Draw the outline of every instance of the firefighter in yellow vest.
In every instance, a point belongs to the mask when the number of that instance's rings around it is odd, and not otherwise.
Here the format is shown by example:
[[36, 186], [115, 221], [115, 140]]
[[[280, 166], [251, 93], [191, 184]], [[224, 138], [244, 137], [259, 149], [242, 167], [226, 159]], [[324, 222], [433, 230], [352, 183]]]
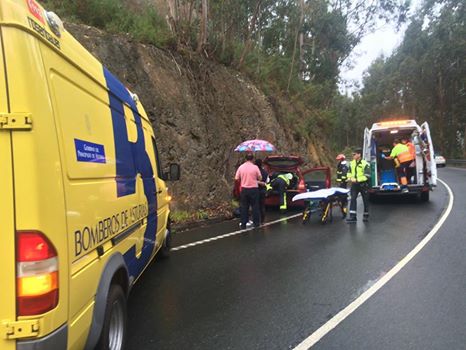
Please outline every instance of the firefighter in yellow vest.
[[[336, 158], [338, 161], [336, 172], [336, 180], [339, 187], [342, 188], [346, 189], [347, 187], [348, 164], [346, 160], [346, 158], [344, 154], [338, 154]], [[341, 208], [343, 219], [346, 218], [347, 214], [347, 196], [342, 197], [342, 198], [339, 202], [339, 204]]]
[[290, 173], [284, 173], [286, 174], [281, 174], [279, 175], [268, 184], [266, 186], [267, 190], [275, 189], [278, 193], [279, 198], [280, 202], [280, 211], [285, 211], [287, 208], [287, 198], [286, 191], [287, 189], [290, 185], [292, 178], [293, 180], [293, 175]]
[[401, 187], [402, 192], [409, 192], [407, 185], [408, 184], [407, 177], [407, 169], [411, 163], [414, 159], [414, 155], [410, 151], [407, 145], [401, 143], [399, 139], [395, 139], [393, 144], [394, 146], [390, 154], [390, 156], [386, 157], [382, 153], [382, 158], [388, 159], [392, 159], [394, 160]]
[[357, 199], [359, 192], [361, 195], [363, 200], [364, 208], [363, 221], [367, 223], [369, 216], [369, 206], [368, 195], [370, 172], [370, 167], [369, 163], [361, 158], [362, 149], [355, 149], [353, 153], [353, 159], [350, 163], [348, 176], [351, 183], [351, 189], [350, 193], [351, 195], [350, 208], [349, 212], [350, 216], [347, 220], [348, 223], [356, 223], [357, 219]]

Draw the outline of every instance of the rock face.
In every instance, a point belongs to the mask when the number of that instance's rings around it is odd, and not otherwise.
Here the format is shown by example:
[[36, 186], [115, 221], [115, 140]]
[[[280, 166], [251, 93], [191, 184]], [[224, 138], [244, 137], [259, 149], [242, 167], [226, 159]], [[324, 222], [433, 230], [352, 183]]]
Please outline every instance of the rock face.
[[245, 140], [259, 138], [272, 142], [282, 154], [302, 155], [308, 167], [328, 163], [327, 152], [322, 139], [318, 142], [308, 141], [290, 122], [286, 115], [288, 110], [305, 117], [305, 111], [296, 111], [291, 103], [280, 97], [268, 98], [250, 81], [238, 72], [224, 66], [191, 54], [173, 53], [136, 42], [123, 35], [111, 35], [91, 27], [67, 23], [66, 28], [133, 92], [137, 94], [153, 124], [163, 168], [166, 169], [169, 163], [178, 163], [182, 166], [181, 180], [168, 184], [173, 197], [173, 207], [178, 210], [194, 211], [229, 207], [235, 168], [244, 156], [233, 152], [235, 146]]

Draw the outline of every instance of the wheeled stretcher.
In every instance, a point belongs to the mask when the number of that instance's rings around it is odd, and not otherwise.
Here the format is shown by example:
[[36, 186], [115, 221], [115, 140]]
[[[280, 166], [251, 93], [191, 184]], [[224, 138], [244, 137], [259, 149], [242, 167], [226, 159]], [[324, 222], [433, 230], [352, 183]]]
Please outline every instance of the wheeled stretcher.
[[304, 200], [305, 204], [302, 219], [303, 224], [306, 224], [309, 220], [312, 213], [316, 213], [320, 214], [320, 222], [323, 224], [333, 220], [333, 206], [339, 206], [344, 216], [346, 214], [346, 206], [349, 190], [337, 187], [333, 187], [331, 188], [318, 190], [310, 192], [302, 193], [293, 197], [292, 201]]

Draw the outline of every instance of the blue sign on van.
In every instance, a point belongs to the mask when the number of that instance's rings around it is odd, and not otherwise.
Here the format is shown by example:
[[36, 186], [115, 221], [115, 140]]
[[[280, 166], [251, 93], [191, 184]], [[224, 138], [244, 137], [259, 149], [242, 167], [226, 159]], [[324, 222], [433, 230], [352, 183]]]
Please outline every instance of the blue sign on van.
[[75, 139], [75, 146], [77, 158], [77, 161], [82, 162], [106, 163], [106, 161], [104, 145], [96, 144], [91, 142]]

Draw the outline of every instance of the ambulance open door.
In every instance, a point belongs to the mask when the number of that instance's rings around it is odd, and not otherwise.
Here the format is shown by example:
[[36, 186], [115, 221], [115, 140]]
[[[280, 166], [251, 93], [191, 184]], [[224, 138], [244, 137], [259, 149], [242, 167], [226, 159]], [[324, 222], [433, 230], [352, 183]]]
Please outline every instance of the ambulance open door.
[[377, 169], [376, 147], [375, 140], [372, 139], [370, 130], [367, 128], [365, 128], [364, 133], [363, 153], [362, 157], [370, 164], [371, 172], [371, 186], [375, 186], [378, 182], [376, 169]]
[[431, 175], [428, 179], [430, 185], [432, 186], [436, 186], [437, 184], [437, 169], [435, 159], [433, 144], [432, 140], [429, 126], [427, 122], [424, 122], [421, 126], [422, 132], [425, 136], [427, 140], [428, 144], [428, 154], [427, 152], [425, 156], [426, 162], [426, 169], [431, 172], [430, 173]]

